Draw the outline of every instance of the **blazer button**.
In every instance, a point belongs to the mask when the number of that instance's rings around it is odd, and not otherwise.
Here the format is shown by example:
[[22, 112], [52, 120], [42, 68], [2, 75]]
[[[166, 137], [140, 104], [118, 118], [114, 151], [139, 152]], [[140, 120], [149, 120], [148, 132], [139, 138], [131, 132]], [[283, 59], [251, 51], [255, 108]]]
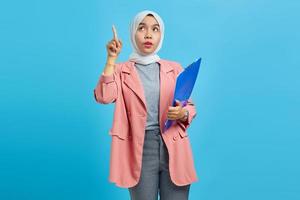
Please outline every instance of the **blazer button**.
[[177, 136], [173, 136], [173, 140], [176, 141], [177, 140]]

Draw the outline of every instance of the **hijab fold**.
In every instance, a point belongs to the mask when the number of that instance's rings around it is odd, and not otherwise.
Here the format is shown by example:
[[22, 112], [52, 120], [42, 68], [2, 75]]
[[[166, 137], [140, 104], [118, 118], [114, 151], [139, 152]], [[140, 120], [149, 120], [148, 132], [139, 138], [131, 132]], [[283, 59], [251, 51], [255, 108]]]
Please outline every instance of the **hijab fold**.
[[[134, 18], [130, 25], [130, 39], [133, 50], [129, 57], [129, 60], [141, 64], [145, 65], [156, 62], [160, 60], [160, 58], [157, 54], [157, 53], [160, 49], [161, 48], [164, 36], [164, 24], [160, 16], [155, 12], [149, 10], [146, 10], [139, 12]], [[153, 53], [146, 55], [144, 54], [138, 49], [135, 38], [135, 34], [139, 25], [142, 21], [148, 14], [152, 14], [157, 21], [160, 27], [161, 37], [160, 41], [157, 47]]]

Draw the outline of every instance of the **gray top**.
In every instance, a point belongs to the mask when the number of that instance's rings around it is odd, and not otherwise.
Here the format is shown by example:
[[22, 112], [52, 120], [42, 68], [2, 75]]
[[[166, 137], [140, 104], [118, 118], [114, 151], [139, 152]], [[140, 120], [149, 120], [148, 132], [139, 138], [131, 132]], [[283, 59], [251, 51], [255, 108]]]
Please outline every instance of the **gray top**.
[[159, 63], [155, 62], [156, 63], [151, 63], [147, 65], [144, 65], [136, 63], [135, 64], [138, 74], [143, 86], [146, 101], [147, 109], [147, 119], [146, 130], [150, 130], [159, 129], [159, 107], [160, 85], [159, 69], [160, 67]]

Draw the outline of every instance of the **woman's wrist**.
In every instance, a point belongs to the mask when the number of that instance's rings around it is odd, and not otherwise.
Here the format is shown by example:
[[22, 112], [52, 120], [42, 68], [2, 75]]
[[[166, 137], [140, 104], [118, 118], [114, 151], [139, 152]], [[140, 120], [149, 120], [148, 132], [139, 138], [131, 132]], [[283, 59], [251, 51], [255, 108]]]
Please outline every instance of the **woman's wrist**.
[[107, 56], [107, 60], [106, 63], [109, 64], [114, 65], [117, 59], [117, 57], [109, 56]]
[[103, 74], [106, 75], [112, 75], [114, 72], [116, 57], [108, 56], [107, 57], [107, 58]]
[[188, 116], [189, 114], [188, 110], [187, 110], [183, 108], [184, 109], [182, 109], [184, 113], [183, 117], [179, 119], [180, 121], [184, 122], [188, 120]]

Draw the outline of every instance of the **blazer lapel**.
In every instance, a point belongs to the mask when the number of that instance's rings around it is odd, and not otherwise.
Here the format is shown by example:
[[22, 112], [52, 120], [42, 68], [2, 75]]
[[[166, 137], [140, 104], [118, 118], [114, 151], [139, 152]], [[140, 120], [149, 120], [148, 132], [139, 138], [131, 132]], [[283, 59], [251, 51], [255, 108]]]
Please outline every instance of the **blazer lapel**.
[[172, 87], [174, 87], [174, 80], [170, 78], [171, 77], [167, 74], [169, 73], [175, 69], [169, 64], [162, 61], [164, 60], [161, 60], [159, 61], [160, 65], [160, 92], [159, 119], [161, 130], [162, 132], [163, 130], [164, 124], [165, 118], [166, 120], [168, 106], [172, 106], [170, 105], [169, 104], [170, 98], [173, 97], [172, 90], [173, 92]]
[[146, 109], [147, 109], [145, 97], [143, 88], [142, 83], [134, 66], [134, 62], [130, 61], [128, 65], [124, 65], [123, 69], [122, 67], [122, 72], [127, 74], [124, 77], [124, 82], [136, 95], [141, 101], [146, 111]]
[[[162, 60], [157, 61], [160, 65], [160, 89], [159, 110], [159, 117], [160, 127], [164, 128], [164, 122], [166, 118], [167, 111], [169, 104], [170, 101], [173, 96], [174, 79], [169, 75], [167, 74], [174, 70], [173, 66], [167, 63]], [[134, 62], [130, 61], [129, 62], [129, 63], [123, 67], [122, 68], [122, 73], [125, 73], [123, 82], [133, 91], [140, 100], [142, 103], [146, 111], [147, 111], [147, 109], [144, 91], [141, 80], [140, 79], [134, 65]]]

